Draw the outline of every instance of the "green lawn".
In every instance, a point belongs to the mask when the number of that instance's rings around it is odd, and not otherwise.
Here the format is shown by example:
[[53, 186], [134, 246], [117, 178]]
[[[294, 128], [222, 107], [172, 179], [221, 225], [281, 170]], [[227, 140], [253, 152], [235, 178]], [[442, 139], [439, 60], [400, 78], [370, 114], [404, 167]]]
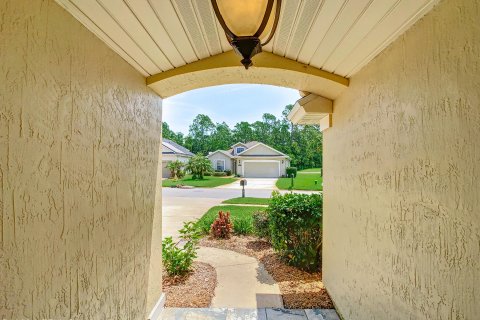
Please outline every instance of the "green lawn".
[[321, 168], [311, 168], [307, 169], [300, 170], [297, 172], [316, 172], [320, 173], [321, 172]]
[[211, 208], [198, 220], [197, 225], [204, 234], [208, 234], [210, 231], [210, 227], [211, 225], [218, 215], [218, 211], [230, 212], [230, 216], [234, 226], [234, 232], [244, 234], [249, 234], [253, 232], [253, 214], [258, 211], [264, 211], [265, 208], [249, 206], [222, 205], [224, 206], [216, 206]]
[[270, 198], [261, 198], [247, 197], [243, 198], [241, 197], [237, 197], [239, 198], [234, 198], [223, 201], [222, 203], [229, 204], [249, 204], [268, 205], [270, 202]]
[[180, 184], [185, 185], [196, 187], [211, 188], [231, 183], [237, 180], [237, 178], [225, 177], [205, 176], [203, 180], [193, 180], [191, 175], [186, 175], [183, 179], [175, 180], [167, 179], [162, 181], [162, 187], [170, 187], [175, 186]]
[[[294, 178], [294, 185], [293, 190], [305, 190], [322, 191], [322, 177], [318, 174], [306, 173], [298, 172], [296, 178]], [[291, 184], [291, 178], [279, 178], [276, 183], [277, 187], [282, 190], [288, 190]], [[315, 180], [317, 180], [317, 184], [315, 184]]]

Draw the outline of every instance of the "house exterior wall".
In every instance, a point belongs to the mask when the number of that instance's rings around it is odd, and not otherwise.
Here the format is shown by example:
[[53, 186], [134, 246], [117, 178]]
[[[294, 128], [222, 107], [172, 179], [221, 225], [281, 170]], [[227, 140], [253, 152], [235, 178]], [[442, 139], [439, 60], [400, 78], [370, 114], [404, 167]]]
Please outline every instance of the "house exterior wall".
[[[5, 0], [0, 3], [0, 187], [0, 319], [7, 319], [145, 319], [152, 226], [159, 226], [158, 217], [154, 224], [154, 207], [160, 200], [156, 192], [161, 123], [161, 100], [147, 88], [143, 77], [52, 0]], [[160, 286], [161, 264], [156, 267]]]
[[167, 162], [173, 161], [177, 160], [183, 162], [183, 163], [187, 163], [189, 161], [190, 157], [182, 155], [174, 154], [164, 154], [162, 157], [162, 161]]
[[208, 157], [210, 160], [212, 164], [212, 167], [215, 171], [216, 169], [216, 161], [219, 160], [224, 160], [225, 162], [225, 170], [232, 170], [232, 159], [227, 156], [226, 155], [219, 152], [216, 153], [209, 156]]
[[480, 151], [480, 28], [480, 2], [471, 0], [445, 0], [350, 80], [350, 88], [334, 102], [333, 127], [324, 132], [324, 229], [323, 280], [340, 313], [347, 319], [476, 319], [480, 313]]
[[[183, 162], [184, 164], [188, 163], [190, 157], [182, 155], [176, 154], [163, 154], [162, 157], [162, 167], [161, 165], [162, 175], [161, 173], [162, 178], [169, 178], [171, 177], [171, 173], [169, 169], [167, 167], [168, 164], [173, 161], [178, 161], [176, 160]], [[168, 152], [169, 148], [163, 146], [163, 149], [162, 147], [163, 152]], [[182, 169], [185, 170], [185, 168]]]

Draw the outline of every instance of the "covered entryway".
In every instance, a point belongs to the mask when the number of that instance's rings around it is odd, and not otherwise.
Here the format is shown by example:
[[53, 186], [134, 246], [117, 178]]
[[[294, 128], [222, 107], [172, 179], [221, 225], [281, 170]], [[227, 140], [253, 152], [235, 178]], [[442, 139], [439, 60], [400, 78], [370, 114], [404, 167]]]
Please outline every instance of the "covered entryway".
[[247, 178], [278, 178], [280, 175], [280, 162], [272, 160], [273, 161], [264, 160], [266, 161], [250, 161], [246, 160], [248, 161], [244, 161], [243, 176]]
[[[0, 318], [66, 318], [118, 318], [145, 319], [145, 313], [161, 305], [161, 182], [157, 174], [162, 120], [162, 102], [146, 85], [163, 98], [185, 91], [217, 84], [258, 83], [290, 87], [331, 100], [336, 106], [327, 120], [330, 127], [323, 136], [324, 158], [324, 245], [322, 277], [330, 294], [346, 319], [477, 319], [480, 309], [478, 289], [479, 261], [479, 146], [480, 100], [480, 33], [478, 29], [479, 2], [470, 0], [310, 1], [285, 1], [275, 37], [254, 59], [254, 66], [245, 71], [229, 45], [207, 1], [159, 1], [55, 0], [27, 0], [0, 1], [1, 69], [2, 76], [0, 118], [0, 196], [2, 300]], [[248, 105], [241, 113], [248, 113], [253, 107]]]

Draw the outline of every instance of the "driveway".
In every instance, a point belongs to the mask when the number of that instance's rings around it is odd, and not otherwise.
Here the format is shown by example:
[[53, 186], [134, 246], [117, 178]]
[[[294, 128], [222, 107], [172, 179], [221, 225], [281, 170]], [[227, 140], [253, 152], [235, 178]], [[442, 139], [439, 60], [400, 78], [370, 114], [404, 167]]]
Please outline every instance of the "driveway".
[[[255, 189], [266, 190], [264, 189], [273, 190], [278, 190], [275, 184], [277, 180], [277, 178], [246, 178], [247, 182], [247, 184], [246, 188], [251, 189]], [[233, 183], [217, 187], [217, 189], [243, 189], [240, 185], [240, 180], [238, 180]]]
[[[178, 230], [182, 228], [184, 222], [195, 220], [199, 218], [212, 207], [220, 204], [225, 200], [241, 196], [241, 191], [237, 189], [199, 188], [190, 189], [168, 188], [162, 188], [162, 238], [169, 236], [176, 238], [179, 236]], [[251, 190], [249, 185], [246, 191], [246, 196], [251, 197], [270, 198], [272, 190], [258, 189]]]
[[[195, 220], [199, 218], [210, 208], [219, 204], [224, 200], [220, 197], [209, 197], [208, 194], [198, 197], [189, 197], [188, 195], [193, 193], [192, 190], [168, 188], [163, 188], [162, 193], [162, 238], [172, 236], [175, 240], [179, 235], [178, 230], [182, 228], [184, 222]], [[180, 193], [174, 192], [168, 192], [172, 190], [181, 191]]]

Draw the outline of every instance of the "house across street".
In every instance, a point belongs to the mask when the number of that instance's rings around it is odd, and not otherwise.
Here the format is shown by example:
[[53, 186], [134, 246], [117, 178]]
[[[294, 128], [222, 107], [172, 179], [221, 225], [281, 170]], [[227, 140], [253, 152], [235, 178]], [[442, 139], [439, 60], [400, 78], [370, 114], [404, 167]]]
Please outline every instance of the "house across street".
[[231, 146], [230, 150], [218, 150], [209, 154], [208, 157], [212, 163], [213, 170], [220, 171], [230, 170], [234, 174], [248, 178], [277, 178], [286, 175], [286, 168], [290, 166], [290, 158], [283, 153], [263, 143], [254, 141], [243, 143], [239, 142]]
[[171, 174], [167, 166], [170, 162], [178, 160], [186, 164], [188, 161], [194, 154], [184, 147], [178, 144], [173, 141], [164, 138], [162, 141], [162, 178], [170, 178]]

